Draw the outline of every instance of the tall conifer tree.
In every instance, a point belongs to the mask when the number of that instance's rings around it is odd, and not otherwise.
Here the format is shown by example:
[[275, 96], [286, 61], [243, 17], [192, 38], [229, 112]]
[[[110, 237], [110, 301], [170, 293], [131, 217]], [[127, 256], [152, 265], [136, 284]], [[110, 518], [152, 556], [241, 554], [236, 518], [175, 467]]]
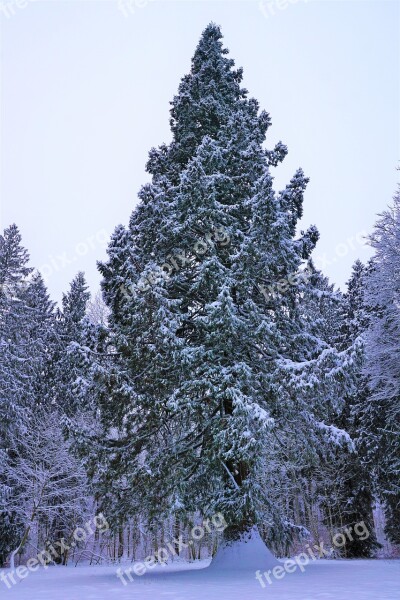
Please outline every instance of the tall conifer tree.
[[321, 396], [333, 386], [329, 401], [335, 401], [345, 358], [312, 335], [307, 337], [302, 309], [303, 285], [293, 277], [308, 258], [319, 236], [315, 226], [296, 237], [307, 179], [299, 169], [282, 193], [274, 192], [270, 169], [283, 159], [287, 149], [281, 142], [271, 151], [262, 147], [271, 120], [241, 86], [242, 70], [236, 70], [222, 45], [220, 29], [212, 23], [204, 31], [194, 56], [190, 73], [183, 78], [171, 109], [172, 142], [150, 152], [148, 168], [153, 180], [140, 191], [140, 203], [130, 219], [129, 228], [117, 227], [108, 249], [109, 261], [100, 265], [104, 298], [109, 308], [112, 360], [107, 369], [99, 368], [97, 380], [101, 431], [92, 441], [93, 455], [100, 457], [102, 468], [97, 480], [112, 511], [113, 493], [131, 510], [139, 502], [150, 519], [172, 512], [200, 510], [204, 515], [220, 509], [230, 524], [225, 537], [236, 540], [264, 519], [280, 533], [285, 529], [285, 516], [277, 514], [270, 488], [261, 480], [269, 455], [280, 436], [296, 435], [292, 421], [302, 422], [299, 432], [313, 432], [313, 442], [327, 436], [322, 420], [329, 415], [328, 402], [321, 407]]

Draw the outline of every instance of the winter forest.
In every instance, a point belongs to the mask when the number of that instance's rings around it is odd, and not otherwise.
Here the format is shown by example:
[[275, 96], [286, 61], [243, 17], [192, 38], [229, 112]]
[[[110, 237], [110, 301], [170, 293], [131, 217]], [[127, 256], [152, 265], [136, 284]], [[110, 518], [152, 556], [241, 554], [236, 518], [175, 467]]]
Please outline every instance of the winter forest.
[[193, 44], [194, 54], [170, 106], [171, 141], [150, 149], [146, 169], [149, 177], [140, 190], [129, 221], [114, 227], [104, 260], [97, 260], [102, 290], [91, 290], [80, 267], [59, 303], [51, 298], [44, 276], [32, 262], [18, 223], [7, 223], [0, 237], [0, 598], [149, 598], [275, 598], [396, 599], [400, 593], [400, 210], [400, 188], [381, 200], [381, 211], [365, 241], [372, 250], [368, 261], [356, 260], [342, 290], [315, 264], [314, 255], [320, 236], [317, 223], [303, 227], [303, 209], [307, 202], [308, 175], [299, 167], [280, 191], [274, 183], [274, 173], [290, 150], [283, 142], [268, 145], [272, 117], [243, 86], [243, 73], [227, 48], [221, 27], [212, 21]]

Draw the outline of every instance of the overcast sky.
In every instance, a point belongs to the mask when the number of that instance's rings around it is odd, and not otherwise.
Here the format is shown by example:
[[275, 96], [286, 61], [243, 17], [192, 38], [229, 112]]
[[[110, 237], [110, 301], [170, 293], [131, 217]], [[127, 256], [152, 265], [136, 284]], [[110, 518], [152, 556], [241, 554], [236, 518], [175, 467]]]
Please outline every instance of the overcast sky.
[[400, 3], [396, 0], [291, 0], [247, 1], [91, 0], [1, 0], [1, 227], [17, 222], [34, 266], [43, 269], [52, 297], [58, 301], [76, 272], [84, 269], [93, 292], [100, 286], [95, 261], [105, 257], [106, 242], [117, 223], [127, 224], [141, 185], [149, 179], [144, 169], [150, 147], [169, 141], [169, 102], [175, 94], [181, 77], [186, 73], [201, 32], [210, 20], [220, 24], [232, 58], [244, 69], [244, 84], [273, 118], [266, 144], [271, 148], [279, 139], [288, 145], [289, 155], [275, 173], [276, 189], [281, 189], [300, 165], [311, 179], [305, 196], [304, 227], [315, 223], [322, 234], [314, 258], [335, 283], [343, 287], [356, 257], [366, 260], [371, 255], [361, 238], [371, 230], [376, 217], [390, 202], [398, 181], [399, 139], [399, 45]]

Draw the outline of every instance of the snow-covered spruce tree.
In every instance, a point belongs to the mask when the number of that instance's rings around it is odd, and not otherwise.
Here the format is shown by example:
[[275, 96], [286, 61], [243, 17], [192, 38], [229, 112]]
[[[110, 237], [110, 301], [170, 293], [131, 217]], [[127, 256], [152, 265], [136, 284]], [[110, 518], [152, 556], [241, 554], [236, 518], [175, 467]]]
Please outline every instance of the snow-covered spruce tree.
[[63, 415], [73, 415], [79, 408], [79, 402], [73, 389], [73, 384], [81, 374], [79, 360], [73, 351], [75, 345], [84, 344], [85, 336], [85, 316], [87, 306], [90, 296], [84, 275], [80, 271], [72, 281], [69, 290], [62, 296], [62, 305], [57, 314], [57, 328], [59, 341], [54, 360], [54, 367], [53, 400]]
[[29, 258], [28, 252], [21, 244], [21, 237], [16, 225], [11, 225], [0, 237], [0, 566], [4, 564], [9, 553], [13, 548], [21, 532], [14, 513], [9, 506], [9, 499], [14, 491], [7, 478], [5, 471], [5, 465], [9, 455], [10, 439], [22, 428], [24, 411], [26, 404], [26, 389], [23, 370], [26, 361], [24, 345], [20, 341], [23, 336], [22, 317], [21, 286], [32, 271], [27, 265]]
[[223, 512], [229, 525], [225, 532], [226, 541], [239, 539], [263, 519], [278, 536], [288, 528], [283, 515], [277, 513], [270, 483], [262, 479], [269, 456], [281, 437], [307, 434], [309, 440], [320, 443], [331, 429], [322, 422], [339, 387], [332, 372], [340, 377], [345, 358], [311, 335], [304, 340], [304, 322], [301, 312], [302, 288], [294, 277], [303, 261], [307, 260], [319, 236], [314, 226], [296, 238], [296, 226], [302, 214], [303, 195], [307, 180], [300, 169], [282, 192], [274, 193], [270, 168], [284, 158], [287, 149], [280, 142], [272, 152], [262, 148], [270, 119], [240, 85], [242, 75], [221, 45], [221, 30], [212, 24], [206, 28], [195, 53], [190, 74], [184, 77], [171, 107], [172, 143], [151, 151], [148, 168], [153, 180], [141, 190], [139, 206], [133, 213], [127, 230], [119, 225], [111, 239], [108, 262], [100, 265], [103, 294], [110, 311], [109, 320], [113, 361], [108, 369], [100, 369], [97, 381], [101, 432], [90, 439], [93, 461], [101, 459], [96, 475], [108, 516], [116, 505], [132, 512], [140, 505], [150, 521], [178, 511]]
[[386, 532], [392, 542], [400, 544], [400, 340], [400, 275], [399, 271], [400, 249], [400, 188], [394, 197], [393, 205], [381, 215], [369, 242], [375, 250], [365, 288], [365, 301], [370, 310], [370, 326], [366, 335], [366, 361], [365, 372], [370, 390], [370, 395], [363, 411], [363, 426], [360, 440], [365, 444], [367, 457], [374, 463], [378, 486], [378, 492], [385, 504]]
[[[293, 381], [293, 387], [282, 385], [279, 395], [281, 399], [281, 422], [274, 428], [279, 434], [278, 454], [275, 458], [275, 475], [270, 476], [274, 463], [269, 454], [268, 478], [278, 482], [284, 493], [275, 502], [283, 510], [288, 522], [292, 524], [292, 541], [305, 535], [317, 543], [324, 535], [323, 521], [333, 537], [340, 527], [355, 524], [347, 502], [348, 498], [346, 466], [348, 460], [357, 460], [354, 444], [347, 431], [347, 422], [344, 416], [349, 409], [349, 401], [345, 397], [355, 390], [357, 369], [361, 367], [361, 349], [356, 338], [349, 341], [347, 347], [340, 335], [340, 325], [344, 318], [344, 297], [310, 262], [302, 273], [298, 288], [299, 296], [296, 318], [291, 321], [298, 327], [298, 335], [291, 337], [292, 347], [303, 354], [304, 362], [291, 369], [299, 374]], [[285, 424], [288, 417], [296, 431], [295, 435]], [[341, 552], [352, 554], [352, 544], [348, 544]], [[285, 555], [285, 546], [278, 544], [281, 553]], [[297, 404], [297, 413], [292, 418], [293, 408]], [[277, 543], [272, 538], [271, 542], [274, 547]], [[353, 364], [346, 364], [351, 360]]]
[[[327, 468], [336, 452], [341, 453], [348, 441], [341, 431], [320, 427], [324, 423], [332, 423], [339, 410], [331, 389], [327, 390], [329, 395], [321, 404], [320, 409], [316, 404], [311, 415], [307, 404], [313, 406], [312, 397], [319, 397], [318, 390], [311, 384], [311, 399], [300, 406], [306, 397], [304, 393], [293, 390], [293, 397], [287, 397], [286, 391], [281, 388], [280, 426], [276, 429], [278, 442], [277, 449], [279, 454], [275, 462], [275, 473], [272, 478], [268, 467], [268, 478], [279, 482], [277, 489], [282, 488], [283, 492], [275, 501], [277, 506], [281, 504], [288, 523], [292, 523], [292, 536], [289, 547], [278, 545], [281, 555], [288, 555], [291, 544], [306, 537], [316, 543], [322, 538], [321, 515], [321, 489], [327, 478]], [[305, 361], [313, 361], [315, 356], [329, 350], [334, 342], [338, 323], [337, 318], [341, 300], [341, 294], [334, 291], [328, 280], [310, 262], [302, 272], [298, 288], [300, 298], [298, 302], [298, 313], [293, 323], [297, 321], [298, 337], [292, 337], [293, 348], [300, 349]], [[300, 419], [292, 412], [296, 400], [298, 404], [298, 414], [309, 415], [304, 419]], [[289, 417], [292, 427], [297, 429], [297, 435], [286, 426], [286, 421]], [[308, 421], [318, 419], [318, 424], [310, 428]], [[329, 437], [338, 433], [334, 444], [330, 443]], [[269, 467], [274, 464], [268, 457]], [[272, 546], [277, 545], [272, 538]], [[310, 444], [310, 435], [314, 436]]]
[[347, 557], [370, 557], [379, 546], [376, 539], [372, 509], [373, 505], [373, 495], [372, 472], [365, 459], [363, 445], [360, 440], [360, 432], [363, 426], [365, 406], [368, 401], [368, 387], [362, 369], [365, 358], [362, 337], [368, 327], [369, 317], [364, 301], [364, 291], [366, 283], [366, 269], [360, 261], [356, 261], [347, 285], [347, 292], [340, 298], [332, 322], [331, 340], [335, 340], [339, 348], [343, 350], [354, 344], [358, 344], [360, 351], [359, 368], [353, 372], [353, 382], [349, 386], [342, 408], [336, 415], [332, 415], [332, 422], [350, 435], [352, 443], [330, 453], [322, 471], [324, 475], [318, 486], [325, 517], [324, 521], [333, 533], [340, 528], [346, 526], [354, 527], [357, 523], [364, 522], [369, 532], [368, 539], [361, 540], [356, 536], [352, 536], [341, 550], [341, 554]]
[[0, 484], [6, 491], [0, 504], [0, 561], [4, 562], [8, 553], [15, 547], [15, 540], [20, 534], [15, 512], [10, 509], [15, 495], [19, 493], [18, 487], [7, 479], [5, 464], [12, 464], [14, 457], [12, 448], [15, 438], [25, 435], [31, 413], [44, 404], [48, 393], [48, 382], [50, 371], [52, 347], [55, 337], [54, 305], [49, 299], [43, 280], [39, 274], [32, 274], [32, 269], [27, 267], [29, 257], [27, 251], [21, 246], [21, 237], [16, 226], [12, 224], [0, 238], [0, 344], [1, 348], [0, 371], [0, 451], [1, 460]]
[[25, 353], [29, 350], [24, 339], [24, 329], [22, 321], [26, 321], [26, 311], [22, 297], [26, 280], [33, 270], [27, 267], [30, 258], [27, 251], [21, 244], [21, 237], [16, 225], [11, 225], [0, 237], [0, 343], [1, 351], [0, 374], [0, 419], [1, 435], [0, 440], [4, 443], [9, 433], [18, 427], [22, 413], [22, 408], [26, 403], [23, 382], [28, 366], [25, 359]]

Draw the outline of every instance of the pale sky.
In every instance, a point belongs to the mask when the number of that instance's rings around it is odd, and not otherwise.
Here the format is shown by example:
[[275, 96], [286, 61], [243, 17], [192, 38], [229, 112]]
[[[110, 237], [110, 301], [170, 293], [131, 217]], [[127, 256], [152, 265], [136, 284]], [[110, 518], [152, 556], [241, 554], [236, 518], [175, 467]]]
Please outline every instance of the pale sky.
[[1, 229], [16, 221], [31, 256], [31, 265], [42, 269], [52, 296], [57, 301], [77, 271], [84, 270], [93, 292], [100, 286], [95, 260], [105, 258], [106, 241], [117, 224], [127, 224], [141, 185], [149, 179], [144, 169], [149, 149], [169, 140], [169, 102], [175, 94], [181, 77], [189, 70], [191, 58], [202, 31], [211, 20], [219, 24], [236, 65], [244, 67], [244, 85], [270, 114], [272, 121], [266, 144], [271, 149], [281, 139], [290, 149], [287, 158], [275, 173], [277, 189], [281, 189], [300, 165], [310, 178], [304, 206], [304, 227], [316, 223], [321, 235], [314, 259], [334, 283], [344, 287], [355, 259], [367, 260], [371, 252], [362, 243], [363, 234], [370, 232], [377, 215], [390, 203], [399, 177], [400, 55], [399, 51], [400, 7], [398, 0], [242, 0], [119, 0], [1, 0]]

